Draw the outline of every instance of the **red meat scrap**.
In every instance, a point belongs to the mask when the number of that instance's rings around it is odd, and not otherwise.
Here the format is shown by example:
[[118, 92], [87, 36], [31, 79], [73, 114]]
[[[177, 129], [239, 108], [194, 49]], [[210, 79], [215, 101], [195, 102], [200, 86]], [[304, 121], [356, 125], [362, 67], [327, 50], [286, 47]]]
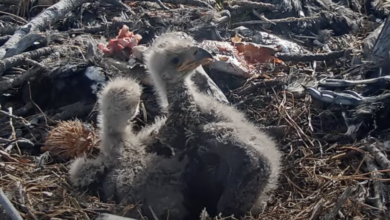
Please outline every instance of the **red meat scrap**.
[[131, 49], [135, 46], [137, 46], [139, 42], [142, 38], [142, 36], [138, 34], [134, 34], [134, 33], [129, 31], [129, 27], [125, 25], [123, 25], [122, 29], [120, 29], [117, 37], [113, 39], [111, 39], [109, 43], [106, 45], [102, 44], [104, 43], [99, 43], [98, 46], [101, 51], [106, 54], [112, 54], [120, 52], [124, 49], [127, 48]]

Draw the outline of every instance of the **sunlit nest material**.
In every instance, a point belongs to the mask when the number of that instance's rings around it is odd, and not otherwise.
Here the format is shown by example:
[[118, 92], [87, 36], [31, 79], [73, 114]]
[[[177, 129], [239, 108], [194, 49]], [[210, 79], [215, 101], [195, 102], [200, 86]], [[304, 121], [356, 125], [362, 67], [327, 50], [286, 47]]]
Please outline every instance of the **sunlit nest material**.
[[256, 70], [259, 65], [268, 63], [282, 65], [283, 61], [275, 57], [276, 52], [282, 51], [281, 45], [272, 46], [255, 44], [253, 43], [241, 42], [241, 38], [236, 37], [232, 38], [232, 42], [224, 42], [205, 40], [199, 46], [208, 51], [212, 51], [216, 53], [215, 57], [218, 61], [212, 64], [213, 69], [220, 70], [224, 72], [228, 72], [234, 75], [243, 76], [247, 78], [252, 77], [252, 72]]
[[97, 147], [100, 140], [98, 136], [93, 129], [90, 129], [79, 120], [74, 120], [72, 121], [60, 121], [56, 127], [50, 131], [48, 137], [45, 142], [45, 146], [40, 149], [43, 151], [49, 151], [52, 156], [57, 157], [62, 160], [67, 160], [84, 155], [85, 154], [89, 156], [95, 155], [99, 150]]

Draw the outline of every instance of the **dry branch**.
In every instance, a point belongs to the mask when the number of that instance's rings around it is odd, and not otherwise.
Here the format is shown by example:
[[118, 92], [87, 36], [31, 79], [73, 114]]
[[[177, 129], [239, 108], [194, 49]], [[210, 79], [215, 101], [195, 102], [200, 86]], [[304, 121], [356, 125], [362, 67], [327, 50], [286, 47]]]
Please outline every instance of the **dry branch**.
[[[36, 42], [41, 41], [45, 39], [45, 36], [38, 33], [32, 32], [34, 33], [30, 33], [24, 36], [16, 43], [14, 47], [8, 49], [5, 56], [3, 57], [6, 58], [11, 57], [16, 55], [19, 54], [32, 45]], [[12, 38], [11, 36], [10, 40]]]
[[24, 74], [19, 75], [15, 78], [8, 79], [0, 81], [0, 93], [5, 91], [9, 89], [15, 88], [20, 86], [27, 81], [32, 77], [37, 75], [38, 74], [46, 73], [44, 71], [44, 69], [38, 68], [32, 68], [22, 73]]
[[3, 44], [11, 38], [11, 36], [9, 35], [4, 35], [6, 36], [1, 36], [0, 39], [0, 44]]
[[325, 201], [326, 200], [322, 199], [314, 206], [312, 214], [309, 220], [313, 220], [318, 219], [318, 218], [320, 215], [324, 207]]
[[268, 3], [257, 2], [244, 0], [232, 0], [234, 1], [229, 1], [229, 4], [233, 6], [234, 5], [236, 5], [244, 9], [252, 9], [267, 10], [271, 10], [276, 8], [276, 6], [272, 4]]
[[[191, 5], [203, 7], [206, 7], [210, 9], [214, 9], [213, 6], [208, 3], [206, 2], [208, 1], [194, 0], [160, 0], [163, 2], [167, 3], [180, 4]], [[209, 1], [213, 4], [215, 4], [215, 1]]]
[[352, 191], [352, 187], [350, 186], [348, 186], [343, 193], [330, 213], [326, 216], [325, 220], [331, 220], [335, 219], [335, 218], [337, 214], [341, 208], [342, 206], [349, 197]]
[[389, 60], [390, 56], [390, 38], [389, 40], [390, 32], [390, 15], [389, 15], [380, 33], [376, 42], [375, 43], [373, 50], [373, 55], [384, 59]]
[[2, 110], [0, 110], [0, 114], [1, 113], [9, 117], [10, 118], [17, 119], [15, 120], [20, 120], [23, 124], [27, 126], [31, 124], [27, 121], [27, 120], [22, 117], [21, 117], [14, 115]]
[[0, 202], [2, 206], [6, 211], [8, 215], [9, 215], [12, 220], [23, 220], [19, 213], [8, 199], [4, 193], [1, 187], [0, 190]]
[[6, 161], [18, 163], [20, 162], [18, 160], [14, 158], [6, 152], [2, 150], [0, 150], [0, 158], [4, 158]]
[[376, 144], [371, 144], [367, 146], [367, 148], [370, 154], [372, 154], [375, 158], [376, 162], [380, 165], [382, 169], [390, 169], [390, 161], [385, 154], [380, 151], [375, 145]]
[[322, 61], [331, 60], [339, 58], [344, 56], [347, 54], [352, 52], [352, 49], [345, 49], [345, 50], [329, 52], [330, 53], [314, 54], [292, 54], [280, 53], [276, 54], [276, 57], [284, 61], [290, 61], [303, 62]]
[[7, 52], [11, 49], [13, 56], [22, 52], [27, 48], [25, 44], [25, 48], [21, 47], [17, 47], [19, 42], [22, 38], [28, 34], [40, 31], [45, 29], [54, 23], [63, 18], [71, 11], [85, 3], [92, 0], [61, 0], [61, 1], [51, 6], [29, 22], [29, 23], [19, 28], [14, 34], [0, 49], [0, 60], [12, 56]]
[[54, 46], [52, 47], [46, 47], [35, 50], [36, 51], [27, 52], [8, 58], [2, 59], [0, 62], [0, 77], [7, 69], [23, 64], [24, 61], [25, 63], [25, 59], [36, 59], [42, 56], [45, 56], [55, 52], [60, 52], [64, 50], [63, 48], [67, 48], [63, 46]]
[[303, 17], [301, 18], [291, 17], [280, 19], [273, 19], [261, 20], [257, 20], [238, 22], [233, 24], [234, 26], [247, 25], [262, 24], [266, 24], [270, 23], [276, 25], [276, 23], [290, 23], [304, 21], [311, 21], [320, 18], [319, 16], [315, 16], [311, 17]]
[[118, 30], [116, 29], [121, 29], [123, 25], [132, 26], [134, 25], [132, 21], [128, 20], [118, 19], [116, 19], [109, 22], [105, 22], [94, 26], [90, 26], [82, 28], [76, 29], [72, 29], [66, 32], [70, 35], [73, 34], [81, 33], [85, 33], [96, 34], [100, 32], [105, 31], [109, 29], [113, 29]]
[[0, 34], [1, 36], [14, 34], [17, 29], [17, 27], [15, 26], [3, 26], [5, 27], [0, 27]]
[[15, 145], [19, 145], [31, 147], [34, 147], [34, 143], [31, 141], [27, 139], [22, 138], [20, 139], [15, 139], [10, 141], [3, 146], [3, 149], [4, 147], [6, 152], [10, 152], [13, 146]]
[[133, 218], [128, 218], [114, 215], [105, 213], [100, 215], [99, 215], [97, 219], [96, 220], [114, 219], [117, 220], [137, 220]]
[[77, 116], [86, 115], [92, 111], [94, 106], [94, 104], [93, 103], [77, 102], [60, 108], [58, 109], [62, 112], [60, 112], [56, 114], [51, 118], [54, 120], [67, 120]]
[[382, 211], [384, 207], [384, 203], [383, 199], [385, 195], [384, 188], [382, 181], [380, 181], [382, 174], [378, 172], [378, 167], [375, 165], [373, 160], [367, 156], [366, 157], [365, 155], [364, 160], [367, 165], [367, 168], [371, 174], [370, 175], [373, 180], [372, 179], [373, 189], [373, 196], [367, 198], [373, 205], [375, 207]]
[[13, 5], [18, 5], [20, 2], [21, 1], [15, 0], [0, 0], [0, 4]]

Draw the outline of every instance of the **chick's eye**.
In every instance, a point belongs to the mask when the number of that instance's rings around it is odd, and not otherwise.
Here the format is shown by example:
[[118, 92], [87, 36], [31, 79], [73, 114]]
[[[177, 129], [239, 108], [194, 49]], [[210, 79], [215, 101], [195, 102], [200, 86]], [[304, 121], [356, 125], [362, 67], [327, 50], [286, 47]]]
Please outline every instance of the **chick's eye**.
[[176, 57], [172, 59], [171, 62], [172, 64], [177, 65], [179, 63], [179, 59], [180, 58]]

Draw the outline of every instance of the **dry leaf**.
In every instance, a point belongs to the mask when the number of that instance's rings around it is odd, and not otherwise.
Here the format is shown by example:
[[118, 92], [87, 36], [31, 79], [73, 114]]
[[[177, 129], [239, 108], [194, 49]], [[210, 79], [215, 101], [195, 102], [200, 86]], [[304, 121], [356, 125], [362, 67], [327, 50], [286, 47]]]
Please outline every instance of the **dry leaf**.
[[234, 43], [238, 43], [242, 42], [242, 38], [238, 37], [236, 33], [235, 37], [231, 38], [231, 41]]
[[279, 63], [283, 63], [283, 61], [279, 59], [274, 56], [275, 54], [278, 50], [270, 47], [257, 45], [252, 43], [238, 43], [234, 45], [236, 48], [239, 54], [243, 56], [246, 61], [247, 62], [252, 64], [261, 63], [274, 62]]

